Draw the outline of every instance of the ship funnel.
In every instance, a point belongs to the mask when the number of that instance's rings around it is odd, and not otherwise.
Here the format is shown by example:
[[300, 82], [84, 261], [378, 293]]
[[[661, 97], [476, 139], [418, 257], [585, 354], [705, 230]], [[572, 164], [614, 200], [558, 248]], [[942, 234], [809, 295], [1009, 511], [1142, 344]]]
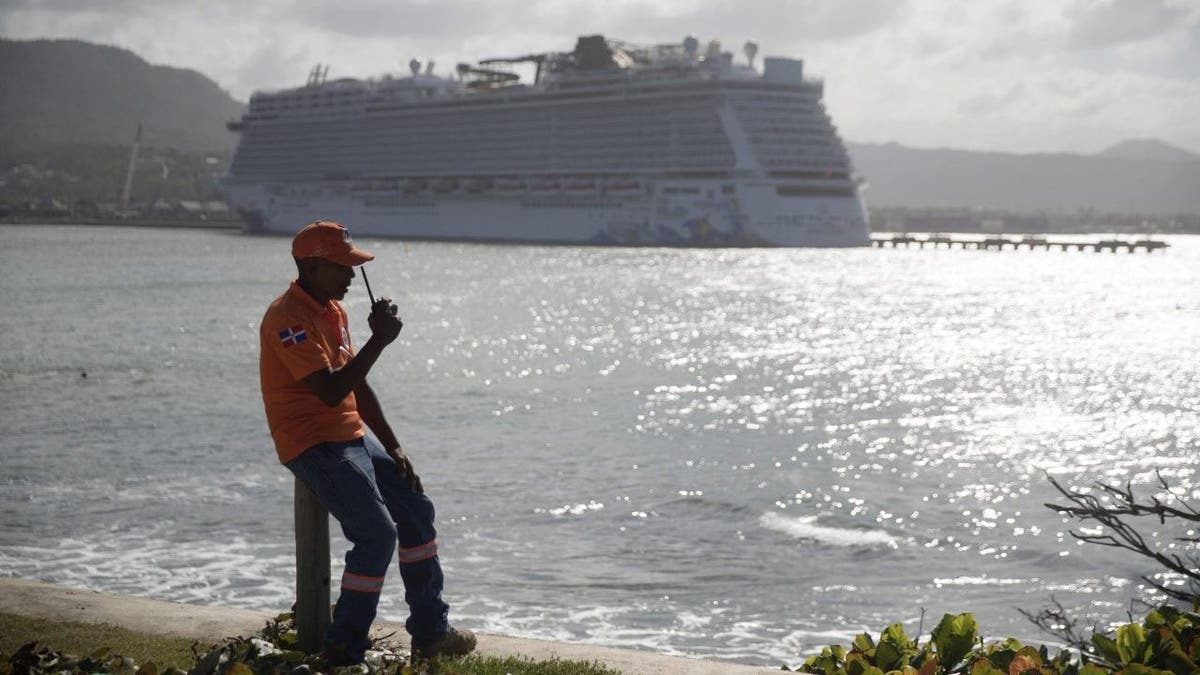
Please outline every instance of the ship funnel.
[[431, 76], [434, 74], [434, 69], [435, 63], [431, 60], [426, 63], [425, 72], [426, 75]]
[[410, 60], [409, 65], [411, 73], [415, 77], [420, 74], [421, 67], [421, 63], [418, 59], [414, 59]]
[[699, 45], [698, 39], [693, 36], [687, 36], [683, 41], [683, 46], [689, 57], [695, 58]]
[[720, 41], [715, 39], [710, 41], [706, 47], [705, 60], [716, 62], [721, 58], [721, 45]]
[[752, 41], [747, 41], [744, 46], [743, 51], [748, 60], [749, 67], [754, 68], [754, 60], [758, 52], [758, 45]]

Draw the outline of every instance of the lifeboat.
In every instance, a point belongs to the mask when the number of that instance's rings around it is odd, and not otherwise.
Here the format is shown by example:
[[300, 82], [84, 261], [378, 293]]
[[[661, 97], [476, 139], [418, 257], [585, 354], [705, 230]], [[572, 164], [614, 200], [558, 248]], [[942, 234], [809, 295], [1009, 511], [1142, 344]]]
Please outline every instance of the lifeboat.
[[493, 189], [494, 184], [491, 178], [474, 178], [466, 181], [465, 185], [465, 189], [468, 193], [475, 194], [481, 194], [489, 192]]
[[589, 178], [574, 178], [564, 181], [562, 188], [564, 192], [572, 194], [592, 194], [595, 190], [595, 182]]
[[529, 191], [533, 193], [543, 194], [554, 193], [558, 192], [560, 188], [560, 183], [558, 178], [554, 177], [544, 177], [532, 180], [529, 185]]
[[605, 185], [605, 191], [610, 194], [634, 194], [639, 193], [641, 189], [641, 185], [639, 181], [631, 179], [616, 179], [608, 181]]
[[516, 178], [502, 178], [497, 180], [495, 188], [497, 192], [508, 194], [523, 192], [526, 188], [524, 180]]
[[456, 178], [449, 177], [438, 179], [433, 186], [435, 192], [441, 194], [445, 194], [457, 191], [460, 187], [460, 181]]

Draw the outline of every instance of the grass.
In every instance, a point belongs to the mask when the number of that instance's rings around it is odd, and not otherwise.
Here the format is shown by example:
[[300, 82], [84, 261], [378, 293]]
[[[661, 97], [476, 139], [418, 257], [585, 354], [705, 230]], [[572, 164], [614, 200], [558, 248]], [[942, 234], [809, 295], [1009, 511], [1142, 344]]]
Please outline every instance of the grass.
[[621, 675], [620, 671], [613, 670], [601, 664], [559, 660], [535, 661], [512, 657], [504, 658], [484, 657], [473, 655], [450, 661], [439, 660], [429, 668], [430, 675]]
[[[89, 655], [106, 648], [139, 664], [154, 662], [160, 672], [170, 666], [188, 672], [197, 662], [192, 648], [196, 641], [189, 638], [148, 634], [111, 625], [35, 618], [0, 612], [0, 672], [4, 672], [8, 657], [28, 642], [35, 641], [41, 646], [76, 656]], [[437, 659], [424, 671], [404, 670], [400, 672], [423, 672], [429, 675], [621, 675], [621, 673], [598, 663], [559, 660], [537, 661], [512, 657], [502, 658], [473, 655], [457, 659]], [[203, 655], [212, 645], [201, 645], [197, 648]]]
[[26, 642], [35, 641], [54, 650], [77, 655], [88, 655], [106, 647], [139, 663], [154, 662], [162, 668], [174, 667], [186, 670], [195, 662], [192, 646], [196, 641], [188, 638], [147, 634], [111, 625], [35, 618], [0, 612], [0, 654], [10, 655]]

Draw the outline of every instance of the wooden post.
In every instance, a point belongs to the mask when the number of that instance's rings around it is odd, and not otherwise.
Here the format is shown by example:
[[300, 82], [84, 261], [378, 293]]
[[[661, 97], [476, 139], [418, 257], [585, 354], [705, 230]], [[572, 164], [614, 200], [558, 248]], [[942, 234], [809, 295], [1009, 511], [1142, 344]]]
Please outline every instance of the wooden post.
[[306, 653], [315, 653], [322, 649], [324, 636], [330, 622], [330, 566], [328, 512], [304, 482], [296, 478], [294, 492], [294, 508], [297, 582], [296, 587], [295, 621], [297, 629], [298, 647]]

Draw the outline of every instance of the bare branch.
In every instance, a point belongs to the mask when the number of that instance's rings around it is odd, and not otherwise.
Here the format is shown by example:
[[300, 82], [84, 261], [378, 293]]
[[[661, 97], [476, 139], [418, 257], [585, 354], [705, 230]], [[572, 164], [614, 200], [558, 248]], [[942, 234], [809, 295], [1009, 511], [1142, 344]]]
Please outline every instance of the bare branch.
[[[1158, 486], [1169, 496], [1170, 506], [1156, 494], [1139, 502], [1130, 481], [1120, 488], [1095, 482], [1093, 491], [1069, 490], [1052, 477], [1047, 476], [1050, 483], [1067, 502], [1059, 504], [1046, 502], [1046, 507], [1083, 522], [1092, 522], [1101, 528], [1096, 534], [1087, 534], [1071, 530], [1070, 535], [1080, 541], [1102, 546], [1126, 550], [1153, 561], [1165, 571], [1182, 578], [1182, 585], [1173, 579], [1160, 580], [1144, 575], [1141, 579], [1158, 592], [1176, 601], [1193, 604], [1200, 600], [1200, 557], [1194, 554], [1186, 556], [1161, 551], [1156, 543], [1149, 543], [1127, 520], [1151, 515], [1163, 526], [1169, 518], [1186, 524], [1200, 522], [1200, 511], [1174, 490], [1160, 472], [1156, 471]], [[1100, 659], [1091, 643], [1090, 636], [1079, 628], [1077, 621], [1071, 618], [1061, 604], [1052, 598], [1053, 605], [1036, 613], [1017, 610], [1041, 630], [1076, 648], [1094, 660]], [[1189, 534], [1165, 540], [1194, 544], [1200, 543], [1200, 536]], [[1111, 497], [1112, 503], [1106, 503], [1101, 496]]]
[[1046, 634], [1050, 635], [1069, 647], [1074, 648], [1094, 662], [1107, 663], [1096, 651], [1090, 636], [1099, 630], [1095, 624], [1090, 628], [1081, 628], [1078, 620], [1072, 617], [1058, 600], [1051, 595], [1051, 606], [1044, 608], [1035, 614], [1018, 607], [1017, 611]]

